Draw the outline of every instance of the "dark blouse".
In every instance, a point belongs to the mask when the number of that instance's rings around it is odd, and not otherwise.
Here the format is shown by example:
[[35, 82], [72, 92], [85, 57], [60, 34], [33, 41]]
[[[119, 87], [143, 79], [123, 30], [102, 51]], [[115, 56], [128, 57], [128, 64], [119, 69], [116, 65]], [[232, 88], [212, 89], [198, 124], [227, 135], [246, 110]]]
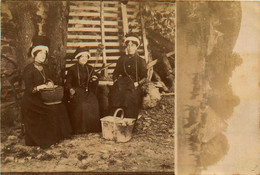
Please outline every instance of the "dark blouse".
[[86, 64], [83, 66], [78, 63], [74, 64], [76, 65], [71, 66], [68, 70], [68, 72], [66, 80], [66, 87], [68, 91], [71, 88], [77, 88], [81, 87], [86, 88], [89, 80], [89, 83], [91, 83], [91, 78], [94, 74], [95, 75], [98, 77], [100, 77], [100, 75], [94, 71], [92, 66], [87, 64]]
[[[113, 80], [118, 79], [119, 75], [124, 76], [130, 76], [133, 81], [136, 82], [141, 80], [142, 79], [147, 77], [147, 72], [146, 63], [144, 59], [137, 55], [135, 55], [131, 57], [127, 55], [123, 55], [118, 59], [116, 67], [113, 73]], [[137, 71], [136, 69], [137, 67]]]
[[[45, 83], [49, 78], [49, 74], [48, 70], [44, 65], [43, 67], [43, 71], [40, 72], [37, 68], [35, 68], [33, 63], [27, 65], [24, 70], [23, 74], [23, 78], [25, 83], [25, 88], [26, 86], [25, 93], [29, 95], [35, 94], [33, 92], [34, 87], [39, 86], [37, 85], [41, 85]], [[44, 81], [43, 75], [44, 77], [45, 75], [45, 82]], [[38, 94], [38, 92], [35, 93]]]

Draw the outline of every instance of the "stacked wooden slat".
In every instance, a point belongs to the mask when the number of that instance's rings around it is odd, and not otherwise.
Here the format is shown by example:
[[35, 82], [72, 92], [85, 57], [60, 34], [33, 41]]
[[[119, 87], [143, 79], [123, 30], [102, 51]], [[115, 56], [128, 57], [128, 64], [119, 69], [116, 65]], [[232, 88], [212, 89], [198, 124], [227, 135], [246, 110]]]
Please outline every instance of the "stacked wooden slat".
[[[101, 1], [70, 1], [70, 9], [68, 25], [67, 48], [67, 54], [71, 54], [75, 52], [76, 48], [80, 46], [88, 46], [92, 57], [88, 63], [94, 65], [96, 59], [95, 57], [95, 53], [98, 45], [102, 43], [101, 15]], [[110, 74], [112, 73], [115, 67], [117, 59], [119, 58], [122, 52], [124, 52], [123, 37], [123, 27], [121, 7], [121, 3], [118, 1], [103, 1], [103, 21], [104, 27], [103, 40], [105, 47], [105, 52], [104, 56], [107, 64], [113, 63], [108, 68], [107, 72]], [[129, 6], [127, 4], [127, 16], [134, 19], [137, 14], [137, 10], [139, 10], [139, 2], [131, 2]], [[76, 59], [66, 59], [66, 68], [70, 67], [75, 63]], [[98, 59], [98, 63], [96, 65], [97, 70], [102, 67], [103, 61], [102, 54]], [[140, 26], [136, 31], [140, 37]], [[139, 48], [139, 53], [143, 54], [143, 48]]]
[[[129, 27], [129, 32], [136, 33], [134, 34], [138, 35], [141, 40], [142, 40], [142, 35], [141, 20], [139, 12], [140, 12], [140, 4], [134, 1], [128, 1], [127, 6], [127, 15]], [[143, 42], [141, 42], [141, 46], [139, 48], [139, 53], [141, 57], [144, 57], [144, 49]]]

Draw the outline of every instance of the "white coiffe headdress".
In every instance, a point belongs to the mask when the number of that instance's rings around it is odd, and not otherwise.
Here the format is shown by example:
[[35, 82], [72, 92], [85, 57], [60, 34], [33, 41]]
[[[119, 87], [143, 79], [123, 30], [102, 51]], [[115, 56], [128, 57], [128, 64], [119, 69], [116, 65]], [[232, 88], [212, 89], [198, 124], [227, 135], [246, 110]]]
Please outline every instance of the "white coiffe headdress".
[[141, 46], [140, 45], [140, 41], [137, 37], [132, 36], [126, 37], [124, 41], [125, 44], [127, 41], [134, 41], [138, 43], [137, 47]]
[[49, 48], [46, 46], [42, 45], [38, 45], [38, 46], [33, 47], [31, 52], [32, 58], [34, 55], [33, 54], [37, 51], [43, 50], [41, 51], [46, 51], [47, 54], [49, 52]]

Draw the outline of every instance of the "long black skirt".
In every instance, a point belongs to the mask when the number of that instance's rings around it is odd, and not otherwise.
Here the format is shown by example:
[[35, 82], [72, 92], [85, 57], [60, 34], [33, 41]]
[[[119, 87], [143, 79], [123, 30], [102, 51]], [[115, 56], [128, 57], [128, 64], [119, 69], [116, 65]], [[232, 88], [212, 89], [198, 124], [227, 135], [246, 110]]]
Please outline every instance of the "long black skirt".
[[25, 94], [22, 100], [22, 116], [23, 122], [25, 126], [25, 144], [29, 146], [39, 146], [43, 148], [46, 148], [62, 139], [69, 137], [72, 133], [72, 132], [67, 110], [64, 104], [46, 105], [43, 103], [39, 95], [31, 95]]
[[69, 106], [70, 119], [71, 121], [72, 127], [74, 134], [86, 133], [93, 132], [100, 132], [101, 130], [101, 125], [99, 111], [99, 106], [98, 101], [94, 93], [90, 92], [85, 92], [84, 89], [77, 89], [75, 94], [70, 101]]
[[117, 108], [122, 108], [124, 111], [124, 117], [129, 118], [133, 118], [137, 119], [142, 102], [142, 90], [139, 88], [135, 89], [135, 88], [128, 89], [130, 88], [119, 88], [117, 83], [115, 83], [111, 88], [109, 95], [109, 102], [111, 111], [110, 114], [111, 116]]

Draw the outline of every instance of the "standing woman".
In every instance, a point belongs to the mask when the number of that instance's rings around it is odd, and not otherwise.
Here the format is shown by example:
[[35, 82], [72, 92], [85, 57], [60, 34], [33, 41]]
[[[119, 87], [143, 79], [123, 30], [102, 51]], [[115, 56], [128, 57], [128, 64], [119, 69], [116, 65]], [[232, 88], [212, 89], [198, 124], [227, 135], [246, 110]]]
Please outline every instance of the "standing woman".
[[25, 84], [25, 92], [23, 96], [22, 103], [22, 114], [23, 122], [25, 126], [25, 144], [29, 146], [39, 146], [43, 148], [46, 148], [64, 138], [68, 137], [71, 132], [71, 128], [68, 116], [67, 111], [63, 103], [51, 105], [44, 104], [41, 98], [40, 90], [48, 87], [53, 84], [49, 81], [48, 71], [44, 65], [49, 50], [48, 46], [49, 42], [48, 38], [41, 36], [35, 36], [33, 39], [33, 45], [31, 49], [31, 55], [34, 59], [34, 62], [26, 66], [24, 70], [23, 77]]
[[139, 110], [141, 106], [142, 99], [142, 95], [141, 86], [146, 80], [147, 76], [147, 72], [145, 60], [138, 55], [137, 50], [140, 44], [140, 40], [138, 38], [135, 34], [127, 34], [125, 40], [126, 50], [126, 54], [122, 56], [118, 59], [116, 67], [113, 73], [113, 78], [114, 84], [111, 89], [110, 94], [110, 105], [112, 114], [117, 108], [123, 108], [125, 113], [125, 118], [137, 118], [138, 116]]
[[74, 134], [78, 134], [90, 132], [101, 132], [101, 126], [99, 112], [99, 108], [98, 101], [95, 94], [95, 90], [97, 85], [97, 79], [99, 76], [94, 70], [94, 68], [87, 63], [90, 57], [89, 48], [87, 47], [78, 47], [74, 54], [74, 58], [78, 60], [75, 65], [71, 66], [68, 71], [66, 82], [66, 88], [68, 92], [70, 97], [69, 108], [70, 117]]

